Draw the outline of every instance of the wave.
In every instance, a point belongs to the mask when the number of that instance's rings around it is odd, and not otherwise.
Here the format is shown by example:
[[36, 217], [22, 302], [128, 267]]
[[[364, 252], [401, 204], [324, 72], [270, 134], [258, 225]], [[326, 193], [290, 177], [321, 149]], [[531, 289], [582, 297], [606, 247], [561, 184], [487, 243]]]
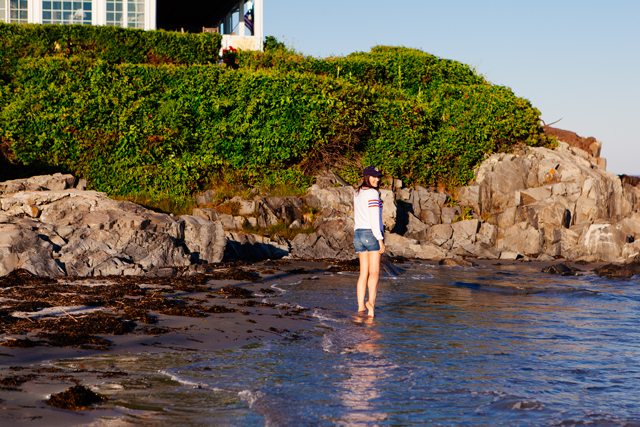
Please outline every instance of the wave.
[[204, 389], [212, 391], [223, 392], [224, 390], [211, 386], [207, 384], [184, 379], [165, 370], [159, 370], [158, 373], [166, 376], [172, 380], [181, 384], [184, 385], [199, 389]]
[[599, 294], [599, 292], [583, 288], [553, 286], [519, 285], [484, 284], [473, 282], [452, 282], [451, 286], [461, 287], [479, 291], [500, 293], [518, 295], [548, 294], [563, 295], [588, 296], [594, 296]]

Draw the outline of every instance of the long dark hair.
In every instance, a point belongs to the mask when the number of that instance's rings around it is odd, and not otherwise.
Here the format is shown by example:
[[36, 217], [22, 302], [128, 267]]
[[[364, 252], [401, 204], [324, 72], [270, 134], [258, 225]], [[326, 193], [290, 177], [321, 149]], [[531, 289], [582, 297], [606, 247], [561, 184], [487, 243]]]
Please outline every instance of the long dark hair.
[[370, 188], [375, 190], [379, 192], [379, 183], [377, 187], [373, 186], [370, 181], [371, 176], [367, 175], [364, 175], [362, 183], [355, 189], [356, 194], [359, 194], [360, 190], [364, 188]]

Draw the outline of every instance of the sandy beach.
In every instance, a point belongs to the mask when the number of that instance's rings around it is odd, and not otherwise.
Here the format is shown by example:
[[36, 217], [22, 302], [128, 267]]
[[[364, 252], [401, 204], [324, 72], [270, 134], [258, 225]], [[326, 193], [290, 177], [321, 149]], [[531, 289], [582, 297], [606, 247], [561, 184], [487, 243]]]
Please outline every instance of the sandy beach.
[[277, 302], [281, 293], [277, 285], [311, 278], [326, 271], [332, 263], [314, 262], [266, 261], [254, 264], [237, 264], [211, 265], [207, 273], [190, 276], [162, 278], [120, 277], [80, 279], [76, 278], [49, 279], [32, 276], [25, 272], [17, 272], [0, 279], [3, 308], [0, 321], [3, 328], [0, 351], [0, 404], [2, 425], [73, 425], [90, 423], [99, 418], [118, 418], [118, 409], [111, 408], [107, 400], [96, 409], [72, 411], [56, 408], [44, 402], [53, 394], [60, 393], [76, 385], [91, 386], [95, 384], [121, 380], [128, 375], [116, 365], [105, 371], [85, 370], [81, 363], [65, 369], [51, 366], [49, 361], [104, 355], [130, 355], [146, 353], [195, 352], [203, 350], [215, 350], [244, 345], [265, 340], [295, 337], [296, 332], [310, 327], [314, 323], [305, 309]]

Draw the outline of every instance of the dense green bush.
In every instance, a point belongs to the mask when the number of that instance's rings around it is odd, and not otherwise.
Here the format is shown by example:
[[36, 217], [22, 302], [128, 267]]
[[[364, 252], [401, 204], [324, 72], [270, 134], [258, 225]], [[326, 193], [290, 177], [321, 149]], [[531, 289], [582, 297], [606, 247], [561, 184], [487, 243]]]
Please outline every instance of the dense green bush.
[[253, 70], [278, 70], [284, 73], [299, 73], [330, 77], [335, 81], [343, 81], [368, 87], [386, 94], [394, 93], [389, 101], [405, 112], [406, 128], [386, 113], [387, 106], [377, 109], [377, 115], [368, 117], [370, 139], [364, 148], [364, 163], [374, 163], [381, 166], [390, 175], [403, 178], [406, 183], [434, 184], [440, 181], [450, 185], [462, 185], [473, 178], [473, 167], [488, 153], [507, 149], [514, 144], [547, 145], [552, 143], [543, 133], [539, 118], [540, 112], [525, 99], [516, 97], [511, 90], [505, 87], [491, 84], [466, 65], [455, 61], [439, 58], [419, 50], [400, 47], [376, 46], [368, 53], [358, 52], [345, 57], [321, 59], [296, 55], [283, 50], [272, 50], [265, 52], [242, 52], [239, 61], [241, 68]]
[[197, 64], [216, 63], [221, 45], [221, 35], [214, 33], [193, 34], [161, 31], [148, 31], [110, 26], [17, 24], [0, 23], [0, 74], [6, 78], [10, 78], [13, 69], [20, 58], [54, 56], [80, 56], [115, 63], [156, 63]]
[[[473, 177], [473, 169], [487, 153], [507, 149], [516, 142], [531, 145], [548, 144], [539, 123], [539, 113], [527, 100], [515, 97], [509, 88], [490, 84], [466, 65], [412, 49], [376, 47], [369, 53], [356, 53], [343, 58], [319, 59], [301, 56], [278, 45], [264, 53], [240, 52], [238, 71], [208, 63], [210, 57], [194, 48], [198, 40], [206, 48], [208, 39], [199, 34], [180, 43], [180, 34], [170, 43], [159, 39], [173, 33], [115, 31], [113, 40], [133, 34], [129, 47], [121, 40], [121, 53], [106, 54], [99, 43], [76, 49], [73, 41], [65, 54], [43, 48], [60, 39], [58, 31], [68, 34], [91, 27], [42, 26], [31, 29], [41, 42], [12, 43], [23, 51], [15, 53], [1, 34], [4, 48], [11, 52], [8, 78], [0, 88], [0, 145], [15, 163], [58, 167], [86, 178], [93, 188], [115, 195], [186, 200], [216, 179], [235, 184], [304, 186], [310, 183], [315, 172], [325, 167], [338, 167], [349, 181], [356, 182], [362, 164], [377, 164], [386, 174], [403, 179], [406, 184], [463, 184]], [[162, 54], [157, 46], [151, 56], [151, 41], [166, 45]], [[174, 58], [160, 65], [152, 57]], [[45, 59], [29, 58], [44, 53]]]

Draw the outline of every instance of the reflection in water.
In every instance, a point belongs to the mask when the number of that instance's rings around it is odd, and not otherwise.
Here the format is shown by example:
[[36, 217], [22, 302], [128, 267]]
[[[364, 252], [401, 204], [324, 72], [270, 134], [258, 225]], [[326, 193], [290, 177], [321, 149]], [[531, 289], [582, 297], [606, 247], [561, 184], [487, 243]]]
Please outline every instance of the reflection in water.
[[373, 318], [356, 316], [354, 320], [358, 323], [364, 323], [363, 334], [363, 341], [357, 342], [350, 348], [346, 348], [345, 352], [357, 353], [347, 361], [347, 368], [350, 376], [339, 385], [339, 389], [342, 390], [340, 398], [346, 409], [344, 419], [354, 425], [384, 420], [388, 415], [377, 411], [374, 402], [379, 396], [378, 383], [388, 376], [385, 371], [389, 364], [384, 357], [377, 344], [380, 334], [376, 332]]

